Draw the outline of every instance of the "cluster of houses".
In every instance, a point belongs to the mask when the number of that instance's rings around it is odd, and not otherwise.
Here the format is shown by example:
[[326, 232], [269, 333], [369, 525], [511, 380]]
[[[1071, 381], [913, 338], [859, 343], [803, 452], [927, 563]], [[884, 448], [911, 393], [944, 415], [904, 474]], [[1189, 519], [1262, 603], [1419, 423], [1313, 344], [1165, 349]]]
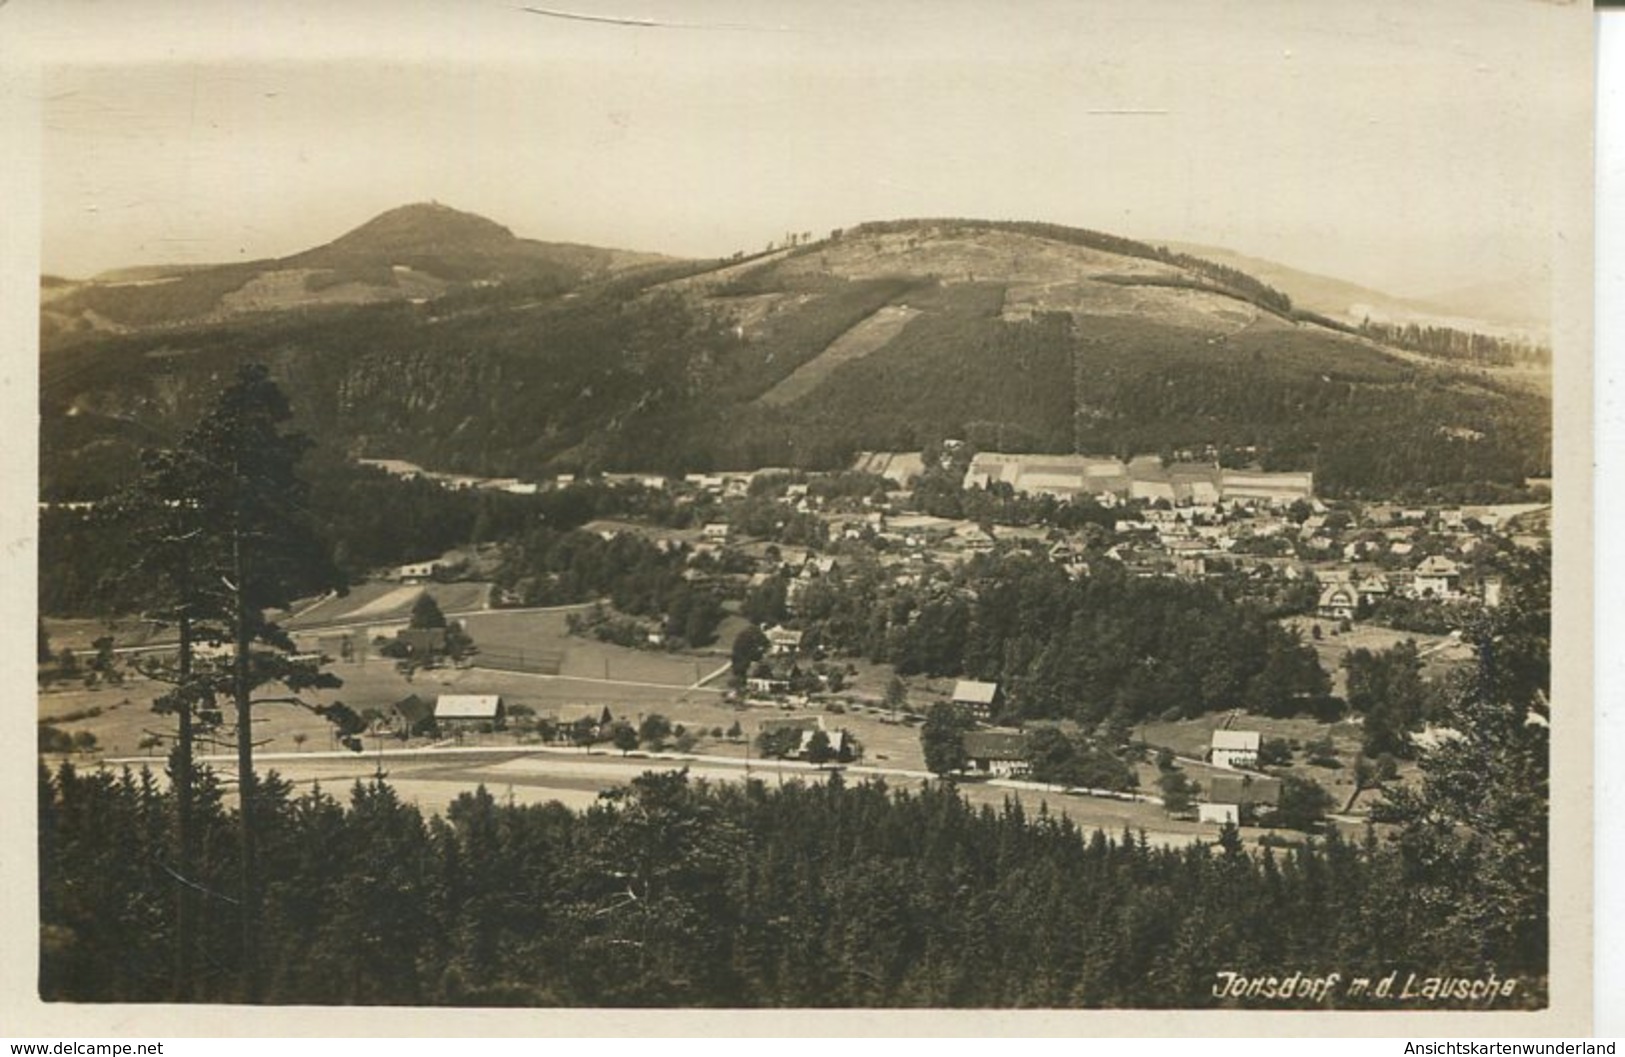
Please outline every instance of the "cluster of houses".
[[846, 762], [857, 758], [861, 751], [858, 741], [844, 728], [831, 728], [826, 725], [823, 715], [814, 715], [762, 719], [758, 726], [759, 735], [768, 735], [785, 731], [792, 731], [800, 738], [793, 749], [785, 754], [786, 758], [805, 760], [812, 759], [816, 736], [821, 733], [825, 736], [828, 759]]
[[[975, 488], [1003, 482], [1018, 492], [1068, 500], [1090, 495], [1107, 506], [1134, 499], [1198, 504], [1231, 501], [1282, 505], [1313, 496], [1313, 473], [1223, 469], [1212, 463], [1180, 462], [1165, 464], [1159, 455], [1146, 455], [1124, 460], [1111, 456], [978, 452], [964, 475], [964, 487]], [[673, 489], [722, 499], [747, 496], [757, 479], [796, 474], [791, 468], [770, 467], [747, 471], [686, 474], [680, 479], [642, 472], [597, 474], [595, 480], [659, 490]], [[473, 476], [430, 471], [404, 460], [371, 458], [358, 461], [400, 477], [430, 480], [452, 490], [499, 490], [517, 494], [534, 494], [545, 488], [567, 488], [579, 482], [576, 474], [561, 474], [543, 481]], [[889, 479], [904, 489], [927, 470], [920, 452], [859, 452], [852, 470]], [[806, 485], [792, 486], [791, 500], [806, 498]]]
[[[991, 551], [1017, 550], [1082, 577], [1094, 562], [1114, 561], [1134, 575], [1200, 578], [1228, 571], [1315, 586], [1319, 617], [1352, 621], [1387, 599], [1498, 604], [1500, 579], [1484, 571], [1479, 549], [1543, 544], [1542, 505], [1414, 507], [1384, 504], [1330, 506], [1315, 497], [1313, 474], [1228, 470], [1208, 462], [1096, 456], [981, 452], [971, 458], [963, 483], [969, 489], [1006, 486], [1019, 493], [1069, 500], [1086, 496], [1117, 511], [1111, 532], [1095, 524], [1067, 532], [1050, 525], [994, 525], [912, 511], [907, 487], [927, 469], [920, 453], [867, 452], [851, 468], [895, 482], [896, 492], [820, 499], [794, 476], [766, 491], [752, 488], [762, 477], [790, 475], [788, 470], [689, 475], [679, 480], [644, 474], [603, 475], [604, 481], [668, 490], [707, 513], [688, 530], [606, 521], [585, 526], [607, 538], [633, 531], [689, 556], [689, 579], [729, 580], [740, 593], [782, 582], [786, 620], [767, 629], [767, 669], [747, 679], [748, 692], [780, 699], [795, 691], [787, 674], [808, 650], [795, 616], [805, 596], [822, 579], [847, 575], [842, 563], [874, 560], [894, 584], [908, 586], [944, 582], [954, 566]], [[1203, 822], [1237, 821], [1276, 805], [1280, 781], [1255, 772], [1259, 743], [1257, 732], [1222, 730], [1215, 732], [1208, 759], [1215, 768], [1197, 812]], [[1025, 732], [984, 728], [999, 719], [999, 689], [995, 684], [963, 679], [953, 689], [952, 700], [984, 726], [964, 736], [968, 772], [994, 777], [1019, 777], [1027, 771]], [[756, 492], [796, 513], [817, 516], [829, 543], [802, 547], [750, 538], [729, 521], [730, 503]], [[460, 704], [452, 695], [406, 708], [442, 727], [501, 725], [500, 703]], [[437, 562], [424, 560], [394, 570], [399, 583], [434, 579]], [[813, 716], [766, 721], [798, 724], [809, 740], [823, 719]], [[566, 475], [552, 483], [562, 487], [574, 482]], [[834, 741], [846, 733], [823, 731]]]
[[1197, 806], [1198, 821], [1221, 824], [1228, 823], [1237, 824], [1274, 810], [1279, 804], [1282, 783], [1279, 779], [1262, 774], [1250, 773], [1258, 767], [1263, 738], [1259, 732], [1220, 728], [1212, 732], [1208, 760], [1216, 768], [1222, 768], [1235, 773], [1214, 773], [1209, 775], [1204, 799]]
[[1539, 507], [1519, 506], [1401, 510], [1380, 505], [1335, 511], [1312, 497], [1280, 502], [1297, 491], [1283, 485], [1272, 500], [1194, 493], [1201, 500], [1136, 505], [1129, 516], [1119, 516], [1104, 546], [1096, 532], [1066, 533], [1045, 525], [997, 526], [922, 514], [872, 510], [828, 515], [831, 539], [874, 544], [897, 585], [917, 584], [976, 556], [1005, 546], [1041, 556], [1077, 577], [1088, 574], [1092, 560], [1107, 559], [1142, 577], [1202, 578], [1226, 571], [1318, 586], [1318, 614], [1344, 620], [1390, 597], [1452, 604], [1465, 601], [1500, 602], [1501, 581], [1475, 567], [1473, 556], [1499, 539], [1533, 548], [1546, 539], [1542, 533], [1519, 531], [1512, 519]]
[[[1278, 806], [1282, 784], [1280, 779], [1250, 771], [1257, 765], [1258, 732], [1215, 730], [1210, 762], [1226, 771], [1210, 773], [1196, 809], [1197, 822], [1218, 824], [1241, 824], [1266, 816]], [[974, 730], [964, 734], [962, 740], [967, 774], [996, 778], [1021, 778], [1029, 773], [1028, 732], [1009, 730]]]
[[841, 688], [835, 674], [839, 669], [821, 662], [821, 650], [805, 648], [806, 635], [804, 631], [779, 624], [765, 629], [767, 648], [764, 656], [757, 661], [744, 680], [747, 704], [774, 705], [786, 709], [811, 703], [811, 695]]
[[430, 731], [446, 736], [502, 730], [506, 724], [507, 708], [502, 695], [442, 694], [430, 701], [413, 693], [393, 704], [385, 711], [381, 724], [388, 732], [403, 737], [415, 736]]
[[[432, 471], [406, 460], [382, 458], [360, 458], [357, 462], [404, 479], [420, 479], [435, 483], [446, 489], [458, 491], [474, 490], [503, 491], [511, 494], [532, 495], [547, 489], [561, 489], [576, 485], [581, 478], [574, 473], [561, 473], [550, 478], [529, 480], [515, 477], [489, 477]], [[657, 490], [681, 487], [694, 493], [706, 493], [719, 497], [737, 497], [747, 495], [753, 481], [759, 477], [789, 474], [794, 471], [786, 468], [765, 468], [760, 470], [706, 474], [687, 474], [678, 481], [661, 474], [642, 472], [606, 472], [593, 475], [593, 480], [609, 485], [627, 485]]]
[[[1209, 774], [1202, 798], [1195, 806], [1199, 823], [1238, 824], [1266, 816], [1279, 805], [1281, 780], [1257, 772], [1262, 739], [1259, 732], [1223, 728], [1213, 731], [1207, 760], [1216, 770]], [[965, 732], [961, 739], [967, 775], [990, 778], [1022, 778], [1030, 773], [1029, 730], [1001, 729], [978, 729]], [[957, 681], [950, 700], [984, 724], [1000, 702], [998, 684], [970, 680]]]
[[[1476, 597], [1493, 604], [1498, 586], [1471, 574], [1470, 556], [1498, 533], [1520, 546], [1539, 547], [1546, 534], [1517, 525], [1516, 518], [1542, 508], [1541, 504], [1423, 508], [1371, 503], [1357, 512], [1334, 511], [1315, 497], [1313, 473], [1224, 469], [1211, 462], [1163, 462], [1162, 458], [980, 452], [973, 456], [962, 481], [967, 490], [1003, 484], [1018, 493], [1067, 500], [1088, 497], [1109, 508], [1134, 504], [1133, 516], [1119, 518], [1109, 556], [1139, 575], [1204, 576], [1214, 558], [1294, 579], [1317, 578], [1324, 586], [1342, 585], [1327, 608], [1344, 608], [1351, 592], [1369, 601], [1389, 595], [1452, 602]], [[873, 540], [935, 560], [951, 562], [993, 549], [1002, 542], [1046, 544], [1049, 558], [1080, 574], [1088, 569], [1078, 541], [1040, 530], [984, 526], [915, 514], [894, 516], [872, 511], [862, 516], [831, 519], [832, 537]], [[865, 451], [859, 455], [853, 469], [885, 476], [904, 488], [925, 469], [919, 454]]]
[[[461, 740], [466, 735], [502, 732], [507, 726], [510, 710], [501, 694], [441, 694], [431, 699], [412, 694], [392, 704], [374, 722], [373, 733], [407, 737], [428, 735]], [[799, 738], [782, 756], [789, 759], [849, 762], [862, 756], [860, 742], [845, 728], [828, 726], [823, 715], [812, 714], [781, 718], [763, 718], [758, 725], [759, 735], [792, 730]], [[577, 723], [556, 724], [560, 739], [569, 739], [575, 727], [586, 724], [595, 740], [607, 737], [608, 712], [598, 715], [588, 714]], [[823, 736], [824, 747], [822, 759], [815, 752], [818, 734]]]
[[1317, 616], [1348, 621], [1364, 610], [1388, 598], [1399, 597], [1450, 603], [1476, 599], [1491, 607], [1500, 605], [1503, 583], [1499, 576], [1483, 576], [1475, 579], [1470, 588], [1464, 586], [1464, 571], [1461, 564], [1444, 555], [1434, 554], [1426, 557], [1413, 569], [1394, 572], [1338, 566], [1316, 572], [1321, 588], [1317, 606]]
[[[1429, 512], [1418, 522], [1391, 524], [1368, 508], [1359, 512], [1339, 511], [1335, 519], [1323, 504], [1312, 500], [1306, 505], [1312, 512], [1300, 522], [1280, 510], [1189, 507], [1143, 510], [1134, 519], [1118, 521], [1115, 542], [1105, 553], [1139, 575], [1209, 576], [1220, 558], [1226, 566], [1293, 581], [1314, 582], [1321, 588], [1320, 615], [1351, 618], [1357, 609], [1393, 597], [1453, 603], [1472, 599], [1497, 605], [1501, 586], [1498, 577], [1478, 573], [1471, 557], [1491, 542], [1508, 508], [1481, 508], [1463, 520], [1461, 509]], [[1074, 561], [1076, 548], [1052, 547], [1051, 560]], [[1536, 546], [1540, 538], [1518, 535], [1513, 542]], [[1447, 515], [1458, 527], [1447, 527]]]
[[[787, 510], [821, 518], [833, 551], [871, 545], [895, 585], [915, 586], [980, 554], [1011, 546], [1043, 557], [1075, 576], [1087, 575], [1091, 561], [1111, 560], [1138, 576], [1199, 578], [1227, 571], [1317, 585], [1319, 616], [1346, 621], [1389, 598], [1497, 604], [1501, 582], [1476, 570], [1472, 555], [1498, 534], [1518, 545], [1537, 546], [1546, 536], [1513, 520], [1540, 505], [1424, 508], [1379, 504], [1333, 510], [1315, 497], [1312, 473], [1225, 469], [1210, 461], [1163, 462], [1162, 458], [987, 452], [972, 455], [962, 483], [969, 489], [1005, 484], [1017, 492], [1066, 500], [1087, 497], [1121, 510], [1106, 547], [1095, 532], [1064, 532], [1046, 525], [997, 526], [909, 511], [907, 489], [927, 468], [919, 452], [863, 452], [851, 468], [895, 482], [898, 492], [831, 503], [816, 496], [786, 468], [695, 474], [678, 479], [644, 473], [604, 474], [600, 480], [673, 491], [681, 502], [717, 503], [717, 513], [693, 529], [657, 532], [662, 549], [684, 548], [693, 564], [751, 547], [726, 517], [726, 500], [744, 498], [762, 478], [787, 478], [772, 494]], [[747, 587], [774, 576], [786, 576], [790, 611], [816, 578], [832, 574], [836, 556], [802, 552], [771, 563], [758, 560]], [[405, 564], [394, 571], [398, 583], [421, 583], [436, 576], [435, 560]], [[433, 476], [397, 460], [369, 460], [393, 472]], [[738, 575], [699, 566], [686, 575], [695, 580]], [[605, 535], [651, 528], [603, 523], [595, 528]], [[469, 487], [507, 486], [505, 481], [480, 479]], [[562, 487], [575, 482], [569, 474], [547, 484]]]

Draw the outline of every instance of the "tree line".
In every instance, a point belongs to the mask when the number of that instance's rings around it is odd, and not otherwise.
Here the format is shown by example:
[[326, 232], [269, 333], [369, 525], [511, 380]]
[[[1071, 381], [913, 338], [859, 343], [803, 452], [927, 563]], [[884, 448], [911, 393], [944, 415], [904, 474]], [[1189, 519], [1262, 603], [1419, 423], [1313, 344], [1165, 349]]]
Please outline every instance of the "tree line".
[[1355, 332], [1393, 346], [1482, 366], [1506, 367], [1520, 365], [1551, 366], [1551, 349], [1530, 340], [1503, 338], [1445, 326], [1378, 322], [1367, 318], [1362, 321]]
[[[668, 494], [630, 484], [609, 485], [595, 479], [529, 496], [485, 489], [449, 489], [427, 478], [402, 478], [316, 448], [301, 461], [301, 474], [309, 490], [302, 503], [326, 549], [326, 558], [343, 583], [355, 584], [382, 569], [437, 556], [455, 548], [512, 540], [541, 523], [560, 534], [600, 517], [636, 518], [676, 525], [686, 525], [693, 514], [676, 507]], [[128, 526], [117, 503], [105, 498], [90, 509], [49, 507], [41, 511], [39, 606], [42, 613], [57, 616], [101, 615], [139, 611], [148, 586], [125, 575], [129, 567]], [[314, 569], [302, 578], [302, 586], [316, 588], [323, 578]]]
[[582, 531], [560, 532], [544, 524], [525, 531], [506, 545], [495, 579], [510, 600], [522, 606], [548, 606], [590, 601], [606, 597], [623, 613], [662, 619], [666, 633], [697, 647], [712, 644], [725, 613], [715, 589], [690, 583], [684, 576], [689, 551], [680, 547], [664, 548], [634, 533], [621, 532], [607, 540], [594, 533]]
[[[646, 774], [579, 813], [557, 805], [502, 805], [481, 787], [428, 819], [381, 781], [357, 782], [343, 802], [319, 788], [300, 794], [268, 775], [257, 799], [265, 887], [258, 1000], [275, 1003], [348, 1004], [797, 1007], [1214, 1007], [1218, 971], [1384, 973], [1397, 966], [1443, 974], [1520, 976], [1516, 1006], [1543, 1005], [1545, 964], [1538, 919], [1507, 921], [1480, 933], [1454, 912], [1493, 893], [1470, 874], [1450, 874], [1445, 890], [1418, 886], [1405, 842], [1311, 840], [1285, 851], [1247, 852], [1231, 829], [1217, 843], [1158, 849], [1131, 832], [1114, 838], [1012, 802], [975, 810], [946, 785], [907, 792], [872, 783], [710, 785], [670, 772]], [[200, 855], [182, 879], [169, 856], [172, 798], [150, 774], [82, 773], [66, 765], [41, 782], [42, 993], [50, 1000], [99, 1001], [241, 1001], [242, 949], [232, 882], [236, 850], [218, 782], [204, 772], [196, 803]], [[173, 892], [184, 880], [204, 899], [187, 981], [175, 979]]]

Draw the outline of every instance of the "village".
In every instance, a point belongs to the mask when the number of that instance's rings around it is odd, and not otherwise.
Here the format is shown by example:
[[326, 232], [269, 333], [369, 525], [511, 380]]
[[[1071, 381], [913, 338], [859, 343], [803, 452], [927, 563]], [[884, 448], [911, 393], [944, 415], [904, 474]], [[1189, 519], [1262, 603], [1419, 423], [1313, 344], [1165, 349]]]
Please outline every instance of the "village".
[[[1586, 825], [1595, 782], [1594, 647], [1588, 432], [1606, 409], [1587, 373], [1598, 20], [1573, 4], [1394, 3], [1376, 13], [1181, 4], [1176, 18], [1137, 5], [729, 4], [266, 5], [225, 13], [1, 2], [17, 51], [22, 214], [11, 224], [21, 486], [33, 493], [10, 536], [37, 628], [24, 848], [13, 849], [19, 1041], [205, 1035], [412, 1035], [1085, 1036], [1217, 1032], [1450, 1034], [1456, 1012], [1490, 1013], [1482, 1037], [1585, 1033], [1599, 886]], [[1448, 1013], [1388, 1031], [1405, 1010]]]
[[[932, 777], [922, 737], [933, 707], [949, 706], [963, 721], [951, 773], [974, 802], [1023, 798], [1091, 824], [1130, 825], [1172, 842], [1198, 839], [1231, 822], [1268, 837], [1283, 785], [1260, 764], [1315, 758], [1321, 767], [1298, 767], [1327, 790], [1326, 824], [1362, 825], [1373, 779], [1353, 770], [1362, 739], [1358, 722], [1253, 716], [1239, 710], [1140, 725], [1126, 769], [1095, 787], [1055, 773], [1033, 773], [1034, 731], [1050, 726], [1075, 739], [1088, 734], [1070, 721], [1025, 721], [1008, 714], [997, 682], [910, 676], [845, 655], [810, 632], [803, 605], [848, 578], [866, 576], [898, 588], [931, 588], [974, 560], [1017, 554], [1058, 567], [1073, 579], [1115, 565], [1132, 577], [1223, 581], [1280, 607], [1284, 623], [1311, 645], [1340, 692], [1346, 653], [1414, 640], [1433, 673], [1468, 659], [1458, 628], [1470, 608], [1498, 605], [1502, 585], [1492, 555], [1543, 544], [1546, 505], [1419, 506], [1321, 501], [1307, 472], [1224, 471], [1211, 462], [966, 452], [950, 441], [929, 468], [921, 453], [862, 453], [848, 473], [820, 474], [780, 469], [667, 477], [634, 473], [533, 482], [430, 474], [406, 462], [377, 461], [378, 468], [456, 489], [495, 489], [522, 495], [590, 486], [661, 494], [681, 516], [661, 522], [600, 518], [581, 527], [606, 542], [630, 535], [681, 561], [684, 579], [725, 599], [714, 643], [699, 650], [658, 620], [619, 615], [607, 602], [536, 607], [489, 580], [479, 549], [432, 556], [385, 571], [344, 595], [308, 600], [283, 619], [305, 657], [325, 659], [347, 684], [342, 698], [363, 717], [370, 764], [433, 807], [477, 782], [579, 803], [649, 767], [692, 766], [727, 781], [770, 767], [779, 780], [838, 767], [909, 784]], [[64, 731], [100, 729], [96, 751], [110, 761], [139, 761], [160, 743], [140, 705], [86, 716], [111, 688], [75, 689], [46, 695], [41, 722]], [[319, 720], [297, 714], [265, 719], [267, 762], [314, 783], [361, 775]], [[973, 516], [929, 513], [922, 478], [952, 476]], [[115, 651], [129, 660], [167, 648], [124, 628]], [[99, 728], [113, 711], [125, 713], [124, 730]], [[429, 759], [442, 761], [431, 779], [418, 774]]]
[[[1481, 570], [1473, 555], [1490, 552], [1497, 541], [1532, 550], [1548, 541], [1549, 502], [1479, 505], [1403, 505], [1385, 502], [1329, 504], [1315, 497], [1312, 473], [1223, 470], [1214, 464], [1080, 456], [977, 453], [964, 473], [963, 488], [1070, 502], [1083, 499], [1118, 514], [1104, 556], [1138, 575], [1199, 578], [1232, 572], [1316, 586], [1316, 615], [1346, 621], [1390, 599], [1452, 604], [1472, 600], [1495, 606], [1501, 581]], [[671, 491], [678, 503], [717, 513], [696, 530], [664, 531], [652, 526], [606, 523], [587, 526], [601, 533], [640, 532], [664, 547], [685, 547], [696, 566], [723, 553], [749, 555], [760, 565], [756, 577], [785, 571], [793, 577], [792, 595], [817, 576], [830, 575], [844, 556], [872, 552], [899, 582], [1000, 549], [1025, 551], [1084, 575], [1096, 533], [1063, 530], [1036, 517], [1018, 525], [920, 512], [911, 487], [927, 469], [920, 453], [861, 453], [851, 471], [888, 482], [886, 494], [830, 499], [818, 494], [811, 482], [824, 475], [778, 468], [666, 478], [657, 474], [606, 473], [593, 478], [605, 485]], [[729, 520], [729, 508], [751, 497], [766, 498], [786, 513], [817, 518], [825, 533], [821, 544], [800, 547], [752, 539]], [[430, 473], [396, 459], [370, 462], [402, 476], [424, 476], [452, 489], [498, 489], [521, 495], [574, 486], [575, 474], [542, 483]], [[395, 570], [401, 581], [429, 579], [442, 563], [432, 559]]]

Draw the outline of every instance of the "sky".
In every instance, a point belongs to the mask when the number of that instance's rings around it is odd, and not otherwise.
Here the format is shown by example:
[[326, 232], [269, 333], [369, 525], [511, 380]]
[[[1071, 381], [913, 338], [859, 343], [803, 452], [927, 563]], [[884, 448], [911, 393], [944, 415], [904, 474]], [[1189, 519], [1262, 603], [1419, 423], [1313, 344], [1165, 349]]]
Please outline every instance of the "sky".
[[522, 236], [705, 257], [758, 248], [790, 231], [821, 233], [867, 220], [929, 215], [1046, 220], [1146, 239], [1210, 244], [1413, 297], [1482, 284], [1543, 281], [1556, 241], [1570, 238], [1563, 201], [1589, 173], [1589, 15], [1573, 6], [1524, 0], [1365, 0], [1359, 5], [1183, 0], [1177, 5], [1076, 0], [776, 3], [769, 0], [546, 0], [533, 6], [487, 0], [354, 0], [344, 3], [13, 0], [0, 15], [39, 66], [42, 268], [76, 278], [131, 264], [224, 261], [280, 256], [325, 242], [395, 205], [431, 199], [492, 218]]

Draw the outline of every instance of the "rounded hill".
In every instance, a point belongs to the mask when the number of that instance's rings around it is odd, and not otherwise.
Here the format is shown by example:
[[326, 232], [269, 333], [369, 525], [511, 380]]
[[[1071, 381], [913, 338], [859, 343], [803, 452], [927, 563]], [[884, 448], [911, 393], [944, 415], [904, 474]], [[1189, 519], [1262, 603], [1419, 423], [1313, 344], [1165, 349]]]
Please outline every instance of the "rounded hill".
[[319, 250], [343, 253], [441, 253], [458, 250], [488, 251], [510, 249], [520, 241], [510, 229], [486, 218], [434, 202], [412, 204], [388, 210], [354, 229]]

